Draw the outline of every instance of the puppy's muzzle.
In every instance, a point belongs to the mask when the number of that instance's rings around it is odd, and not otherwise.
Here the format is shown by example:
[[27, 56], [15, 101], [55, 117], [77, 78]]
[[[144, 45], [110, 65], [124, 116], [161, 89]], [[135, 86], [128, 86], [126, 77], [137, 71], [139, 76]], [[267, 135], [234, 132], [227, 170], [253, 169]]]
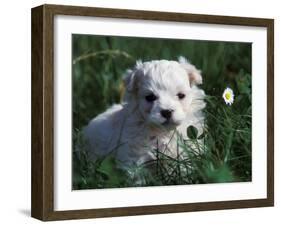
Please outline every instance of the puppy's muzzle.
[[161, 110], [161, 113], [160, 111], [162, 117], [163, 117], [168, 120], [171, 118], [173, 110], [167, 109], [163, 110]]

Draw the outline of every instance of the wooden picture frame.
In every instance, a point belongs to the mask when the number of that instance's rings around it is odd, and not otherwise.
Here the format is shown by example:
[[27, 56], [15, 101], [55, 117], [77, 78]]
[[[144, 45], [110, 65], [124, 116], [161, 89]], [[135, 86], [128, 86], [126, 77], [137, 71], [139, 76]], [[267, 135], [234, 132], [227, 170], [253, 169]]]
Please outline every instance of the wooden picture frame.
[[[145, 11], [99, 8], [54, 5], [43, 5], [32, 9], [32, 123], [32, 188], [31, 213], [32, 217], [45, 221], [57, 220], [107, 217], [152, 214], [157, 214], [193, 211], [228, 209], [273, 206], [274, 204], [274, 21], [269, 19], [203, 15]], [[62, 15], [130, 19], [182, 22], [225, 25], [232, 25], [262, 27], [267, 29], [267, 155], [267, 197], [263, 199], [256, 199], [225, 201], [171, 204], [163, 205], [124, 207], [89, 209], [83, 209], [60, 211], [54, 211], [54, 141], [53, 137], [54, 129], [54, 34], [54, 19], [55, 15]]]

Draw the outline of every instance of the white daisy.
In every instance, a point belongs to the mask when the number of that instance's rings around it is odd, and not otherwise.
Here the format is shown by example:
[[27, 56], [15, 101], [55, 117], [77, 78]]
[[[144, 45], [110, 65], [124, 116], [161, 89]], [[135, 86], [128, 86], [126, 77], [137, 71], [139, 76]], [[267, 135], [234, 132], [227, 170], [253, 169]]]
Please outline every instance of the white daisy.
[[234, 101], [234, 95], [233, 90], [227, 87], [224, 91], [222, 96], [226, 104], [231, 105]]

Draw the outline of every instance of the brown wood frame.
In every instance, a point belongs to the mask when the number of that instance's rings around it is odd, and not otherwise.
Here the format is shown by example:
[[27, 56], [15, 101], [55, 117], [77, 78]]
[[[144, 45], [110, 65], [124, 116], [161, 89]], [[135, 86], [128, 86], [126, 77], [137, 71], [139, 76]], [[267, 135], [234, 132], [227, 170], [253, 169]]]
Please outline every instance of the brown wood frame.
[[[274, 19], [269, 19], [253, 18], [191, 14], [159, 12], [115, 9], [52, 5], [43, 5], [32, 9], [32, 188], [31, 213], [32, 217], [45, 221], [52, 220], [91, 218], [165, 213], [225, 209], [274, 206]], [[53, 100], [54, 90], [53, 81], [53, 73], [54, 15], [88, 16], [150, 20], [202, 23], [264, 27], [267, 28], [267, 199], [260, 199], [195, 203], [185, 203], [165, 205], [112, 208], [95, 209], [85, 210], [54, 211], [54, 196], [53, 185], [54, 172], [53, 168], [54, 164], [53, 159], [53, 128], [54, 122], [53, 113], [54, 109]]]

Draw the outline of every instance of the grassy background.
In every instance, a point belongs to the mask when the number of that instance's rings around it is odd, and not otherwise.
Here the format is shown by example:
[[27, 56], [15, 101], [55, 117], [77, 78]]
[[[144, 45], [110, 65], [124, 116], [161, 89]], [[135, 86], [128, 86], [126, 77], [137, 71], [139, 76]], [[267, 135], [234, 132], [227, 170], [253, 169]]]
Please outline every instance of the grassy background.
[[[73, 35], [72, 40], [73, 75], [73, 189], [136, 186], [160, 185], [198, 183], [211, 183], [241, 181], [251, 181], [251, 44], [245, 43], [160, 39], [145, 38], [109, 37], [101, 36]], [[207, 105], [206, 110], [206, 126], [204, 134], [200, 137], [192, 140], [196, 143], [199, 138], [203, 140], [206, 147], [204, 154], [198, 154], [198, 151], [185, 147], [189, 155], [189, 160], [182, 162], [175, 160], [168, 160], [164, 155], [160, 162], [158, 173], [153, 176], [144, 169], [131, 169], [136, 174], [141, 175], [144, 183], [136, 184], [127, 177], [127, 173], [116, 168], [115, 160], [110, 157], [100, 160], [94, 163], [88, 160], [86, 150], [81, 149], [83, 142], [81, 135], [81, 130], [91, 119], [114, 103], [119, 103], [125, 90], [121, 80], [126, 69], [134, 66], [136, 60], [140, 59], [144, 61], [158, 59], [176, 60], [181, 55], [187, 57], [197, 68], [202, 70], [203, 78], [203, 83], [202, 87], [207, 95], [206, 99]], [[227, 86], [234, 90], [235, 100], [233, 106], [227, 106], [222, 99], [222, 93]], [[176, 170], [169, 174], [162, 173], [168, 167], [174, 167], [179, 170], [182, 166], [189, 169], [183, 173]]]

